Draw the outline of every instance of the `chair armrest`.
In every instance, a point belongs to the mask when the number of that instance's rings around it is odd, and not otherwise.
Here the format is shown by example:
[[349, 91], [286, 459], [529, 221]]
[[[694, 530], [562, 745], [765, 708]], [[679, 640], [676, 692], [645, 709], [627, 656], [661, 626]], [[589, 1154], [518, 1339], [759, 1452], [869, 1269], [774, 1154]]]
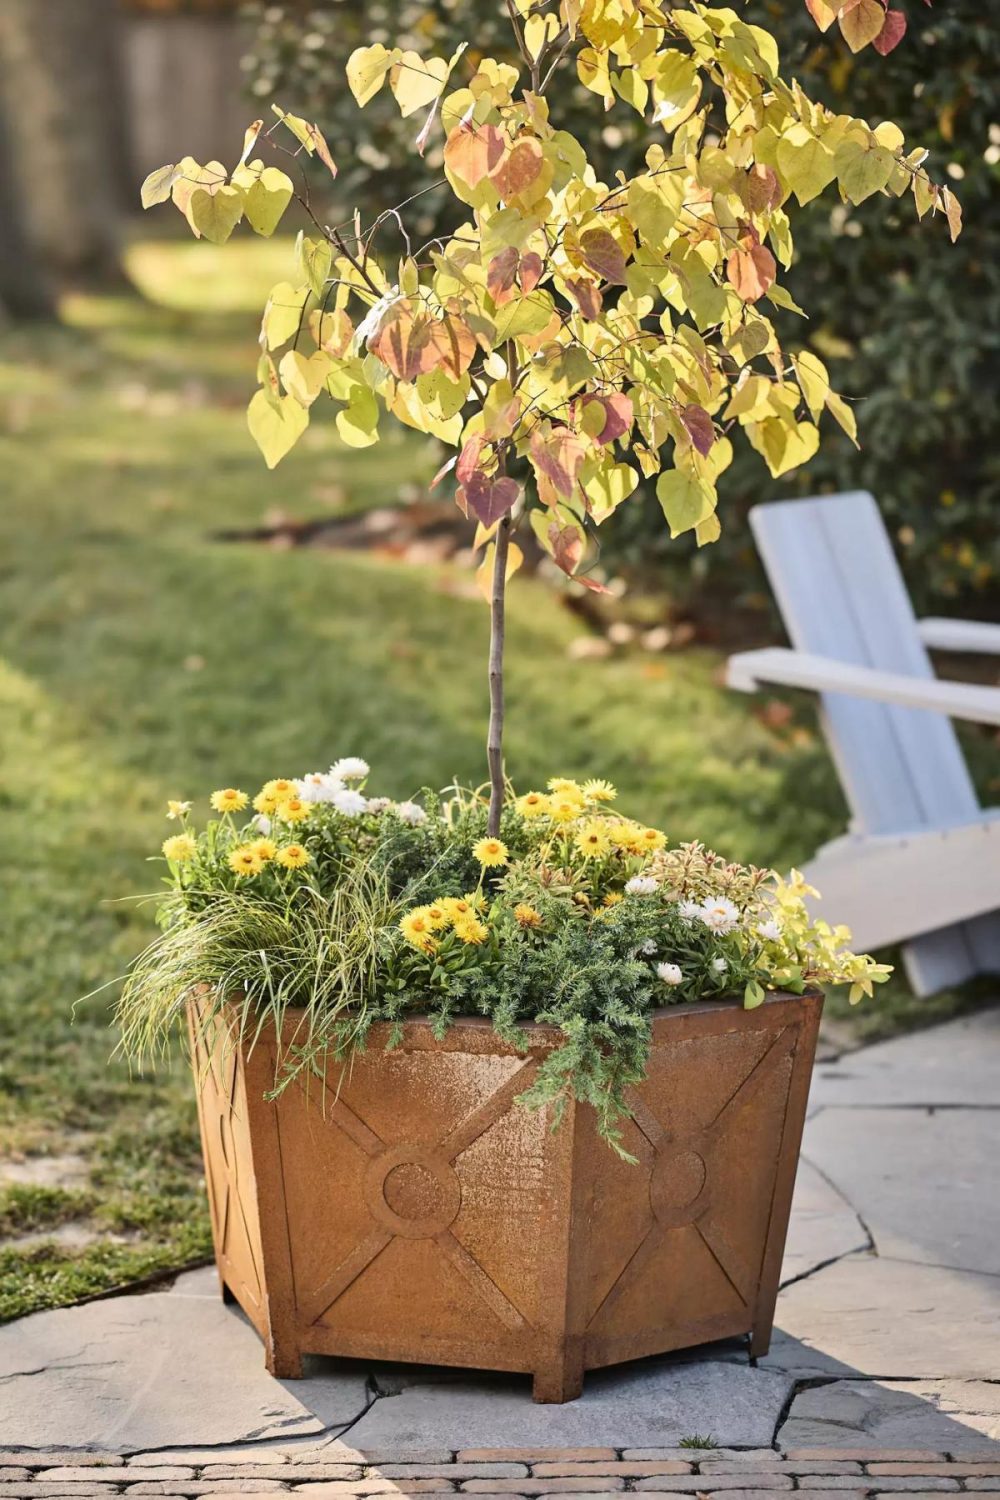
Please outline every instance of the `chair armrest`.
[[931, 648], [950, 651], [978, 654], [1000, 655], [1000, 624], [935, 617], [918, 620], [918, 632], [924, 644]]
[[926, 710], [977, 723], [1000, 726], [1000, 688], [909, 676], [784, 648], [766, 648], [734, 655], [727, 663], [726, 679], [729, 686], [740, 691], [752, 692], [764, 683], [872, 699], [885, 703]]

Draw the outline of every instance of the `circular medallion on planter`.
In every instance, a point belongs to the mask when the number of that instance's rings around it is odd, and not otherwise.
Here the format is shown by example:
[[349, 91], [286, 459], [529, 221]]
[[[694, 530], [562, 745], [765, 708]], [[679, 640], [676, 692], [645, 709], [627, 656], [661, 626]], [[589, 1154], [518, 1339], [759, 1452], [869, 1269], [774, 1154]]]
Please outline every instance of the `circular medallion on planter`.
[[689, 1143], [667, 1143], [658, 1151], [650, 1179], [650, 1202], [653, 1213], [661, 1225], [673, 1227], [689, 1223], [703, 1210], [707, 1187], [707, 1167], [704, 1157]]
[[447, 1230], [457, 1216], [461, 1203], [461, 1186], [455, 1170], [443, 1155], [431, 1146], [400, 1144], [386, 1150], [371, 1160], [367, 1169], [365, 1189], [367, 1206], [375, 1219], [394, 1234], [407, 1238], [430, 1238]]

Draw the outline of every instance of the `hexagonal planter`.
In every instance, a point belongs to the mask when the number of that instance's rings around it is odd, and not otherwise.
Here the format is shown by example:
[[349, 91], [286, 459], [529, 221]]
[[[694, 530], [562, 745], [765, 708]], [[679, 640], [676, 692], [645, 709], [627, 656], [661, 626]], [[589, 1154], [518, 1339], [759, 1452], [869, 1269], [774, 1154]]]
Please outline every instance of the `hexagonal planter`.
[[632, 1094], [623, 1138], [637, 1165], [620, 1160], [597, 1135], [591, 1107], [568, 1103], [561, 1125], [514, 1102], [560, 1035], [552, 1028], [529, 1025], [530, 1053], [522, 1056], [500, 1041], [486, 1019], [459, 1020], [439, 1042], [425, 1020], [407, 1022], [401, 1047], [385, 1052], [380, 1029], [343, 1077], [337, 1064], [327, 1080], [294, 1081], [273, 1103], [264, 1098], [274, 1079], [275, 1043], [265, 1035], [255, 1048], [194, 1045], [200, 1116], [217, 1264], [224, 1293], [236, 1298], [265, 1341], [267, 1369], [281, 1377], [299, 1377], [304, 1353], [532, 1372], [536, 1401], [562, 1402], [580, 1394], [585, 1370], [747, 1332], [758, 1356], [768, 1348], [822, 998], [773, 995], [752, 1012], [733, 1002], [699, 1002], [657, 1012], [647, 1078]]

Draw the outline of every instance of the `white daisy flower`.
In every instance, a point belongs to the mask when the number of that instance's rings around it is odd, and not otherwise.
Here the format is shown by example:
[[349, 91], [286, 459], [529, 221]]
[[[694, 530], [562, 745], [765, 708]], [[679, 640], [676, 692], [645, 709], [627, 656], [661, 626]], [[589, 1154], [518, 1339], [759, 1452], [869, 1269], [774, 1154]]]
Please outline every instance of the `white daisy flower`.
[[723, 974], [727, 972], [729, 966], [727, 960], [721, 957], [717, 957], [712, 962], [712, 969], [719, 974]]
[[329, 775], [341, 781], [362, 779], [368, 776], [371, 768], [363, 758], [350, 756], [339, 759], [330, 767]]
[[626, 894], [639, 895], [650, 895], [655, 893], [658, 888], [658, 882], [652, 876], [640, 875], [635, 875], [626, 882], [624, 889]]
[[410, 800], [397, 804], [395, 811], [402, 820], [412, 826], [419, 826], [428, 820], [426, 810]]
[[367, 800], [357, 791], [347, 788], [342, 788], [332, 794], [330, 800], [335, 809], [342, 814], [349, 817], [355, 817], [364, 814], [368, 808]]
[[756, 932], [757, 936], [765, 941], [776, 942], [781, 941], [782, 933], [780, 926], [776, 919], [771, 918], [757, 925]]
[[272, 819], [268, 816], [264, 814], [257, 814], [253, 820], [254, 827], [262, 834], [266, 836], [270, 834], [272, 827]]
[[656, 974], [664, 984], [672, 987], [680, 984], [683, 979], [682, 970], [676, 965], [665, 961], [656, 965]]
[[393, 805], [391, 799], [384, 797], [376, 797], [368, 799], [368, 812], [378, 815], [386, 811]]
[[720, 934], [731, 932], [739, 925], [740, 914], [736, 905], [729, 899], [721, 896], [707, 898], [697, 909], [697, 917], [711, 930]]
[[309, 803], [327, 803], [332, 801], [335, 793], [343, 790], [343, 783], [337, 778], [328, 773], [320, 772], [311, 772], [296, 782], [298, 793], [302, 800]]
[[699, 904], [691, 900], [683, 900], [678, 905], [678, 913], [682, 921], [689, 925], [695, 920], [701, 916], [701, 908]]

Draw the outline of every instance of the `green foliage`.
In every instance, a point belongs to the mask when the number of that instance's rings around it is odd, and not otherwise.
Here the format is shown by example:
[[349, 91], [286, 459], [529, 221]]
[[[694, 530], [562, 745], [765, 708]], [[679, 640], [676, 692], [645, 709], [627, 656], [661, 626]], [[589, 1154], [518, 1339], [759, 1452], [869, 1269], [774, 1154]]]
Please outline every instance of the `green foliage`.
[[94, 1202], [92, 1196], [82, 1191], [32, 1184], [14, 1184], [0, 1190], [0, 1237], [7, 1238], [53, 1228], [87, 1212]]

